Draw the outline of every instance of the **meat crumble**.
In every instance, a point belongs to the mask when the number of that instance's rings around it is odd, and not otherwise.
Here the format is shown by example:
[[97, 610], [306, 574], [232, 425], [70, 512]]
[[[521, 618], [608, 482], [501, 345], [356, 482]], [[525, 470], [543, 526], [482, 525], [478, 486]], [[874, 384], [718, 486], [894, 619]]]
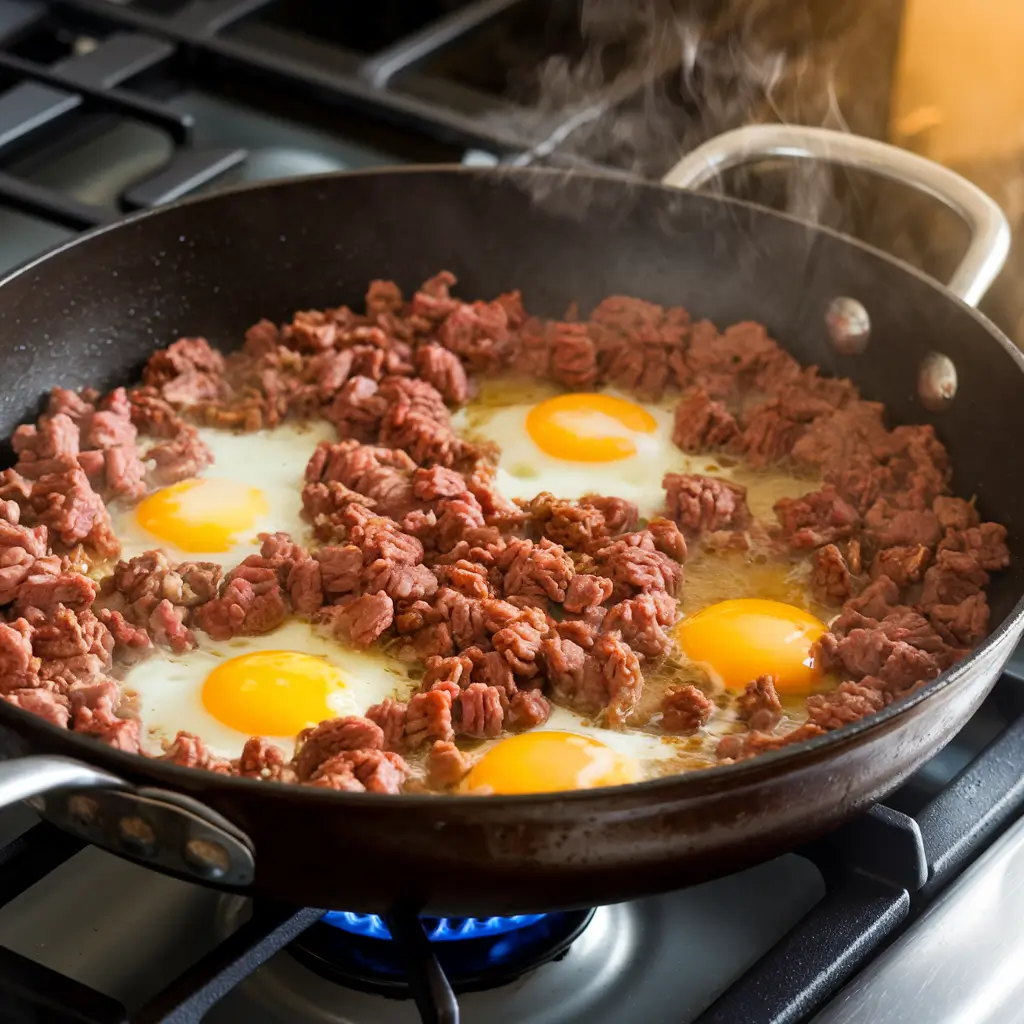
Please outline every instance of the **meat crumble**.
[[[253, 778], [372, 793], [451, 788], [470, 770], [472, 744], [541, 725], [559, 703], [614, 729], [633, 725], [692, 738], [725, 706], [735, 723], [705, 763], [737, 760], [816, 736], [873, 713], [915, 690], [969, 654], [990, 629], [986, 586], [1010, 561], [1005, 527], [982, 520], [973, 503], [949, 494], [950, 458], [930, 426], [885, 427], [882, 405], [861, 399], [854, 385], [802, 367], [755, 322], [719, 328], [677, 309], [619, 296], [606, 299], [585, 320], [545, 321], [527, 314], [518, 291], [471, 303], [452, 296], [453, 275], [442, 271], [407, 299], [393, 282], [373, 281], [362, 314], [346, 307], [298, 312], [286, 325], [262, 320], [247, 331], [242, 349], [225, 357], [201, 338], [183, 338], [150, 358], [139, 385], [110, 392], [53, 390], [43, 416], [12, 435], [16, 464], [0, 474], [0, 699], [120, 749], [143, 754], [139, 722], [120, 695], [117, 672], [162, 646], [180, 654], [212, 639], [268, 633], [291, 616], [305, 617], [356, 648], [384, 645], [417, 673], [418, 690], [303, 731], [292, 756], [254, 736], [234, 761], [213, 755], [200, 738], [181, 731], [159, 756], [181, 765]], [[775, 501], [772, 520], [757, 512], [742, 485], [713, 476], [668, 473], [662, 516], [642, 521], [635, 505], [611, 495], [509, 501], [495, 486], [495, 452], [457, 433], [451, 416], [487, 375], [541, 376], [567, 389], [621, 388], [643, 401], [677, 397], [672, 440], [684, 452], [761, 469], [781, 466], [813, 482], [804, 494]], [[319, 446], [307, 465], [300, 501], [316, 542], [308, 549], [286, 534], [264, 534], [262, 549], [228, 572], [209, 562], [172, 562], [158, 549], [122, 561], [106, 503], [131, 501], [202, 471], [213, 459], [195, 427], [253, 431], [315, 416], [333, 423], [338, 439]], [[754, 548], [770, 559], [806, 566], [809, 591], [833, 616], [816, 654], [835, 684], [806, 698], [801, 714], [786, 713], [771, 675], [758, 676], [733, 700], [689, 680], [662, 685], [653, 714], [643, 714], [644, 691], [671, 660], [687, 559], [727, 558]]]

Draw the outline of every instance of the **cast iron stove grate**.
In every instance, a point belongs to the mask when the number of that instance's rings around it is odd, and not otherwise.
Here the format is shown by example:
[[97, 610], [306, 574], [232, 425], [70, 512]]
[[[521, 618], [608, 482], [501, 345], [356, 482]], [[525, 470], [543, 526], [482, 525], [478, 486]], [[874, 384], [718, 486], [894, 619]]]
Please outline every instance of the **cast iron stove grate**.
[[[228, 178], [251, 156], [244, 147], [196, 145], [194, 116], [172, 103], [175, 93], [199, 85], [218, 95], [251, 98], [259, 108], [346, 133], [357, 120], [370, 138], [386, 130], [406, 138], [414, 160], [456, 160], [468, 149], [482, 150], [494, 157], [528, 153], [586, 113], [569, 107], [547, 115], [521, 105], [535, 97], [522, 88], [519, 102], [500, 92], [502, 78], [529, 80], [528, 68], [554, 54], [580, 48], [574, 0], [547, 5], [536, 0], [426, 0], [416, 6], [389, 0], [376, 5], [321, 4], [306, 0], [56, 0], [0, 0], [0, 204], [76, 231], [94, 227], [125, 213], [176, 199]], [[92, 205], [12, 171], [28, 157], [45, 166], [47, 144], [83, 129], [83, 121], [102, 116], [127, 119], [165, 133], [173, 147], [165, 165], [125, 188], [113, 210]], [[624, 101], [664, 67], [650, 68], [640, 77], [618, 75], [590, 105], [596, 109]], [[482, 64], [477, 55], [495, 39], [505, 40], [495, 58]]]
[[[826, 896], [776, 945], [697, 1018], [696, 1024], [728, 1024], [740, 1020], [762, 1020], [780, 1024], [798, 1024], [817, 1012], [846, 981], [869, 962], [1019, 815], [1024, 805], [1024, 679], [1007, 672], [972, 721], [944, 754], [921, 770], [888, 799], [802, 854], [816, 863], [826, 883]], [[329, 927], [321, 910], [284, 908], [256, 903], [250, 920], [130, 1016], [119, 1002], [0, 946], [0, 1020], [43, 1020], [57, 1024], [196, 1024], [216, 1003], [275, 953], [288, 946], [302, 963], [319, 957], [321, 973], [338, 978], [338, 962], [327, 946], [348, 930], [356, 943], [389, 944], [387, 969], [362, 978], [360, 983], [415, 997], [424, 1021], [458, 1022], [458, 1004], [453, 989], [487, 984], [482, 976], [448, 979], [440, 963], [458, 964], [438, 951], [461, 930], [492, 942], [544, 926], [555, 932], [557, 941], [544, 943], [537, 963], [562, 955], [590, 919], [587, 911], [479, 922], [424, 920], [400, 910], [383, 920], [355, 914], [331, 915], [346, 928]], [[0, 907], [35, 884], [81, 849], [81, 843], [43, 822], [0, 850]], [[397, 991], [399, 965], [404, 965], [407, 990]], [[499, 970], [492, 980], [501, 984], [509, 975]]]

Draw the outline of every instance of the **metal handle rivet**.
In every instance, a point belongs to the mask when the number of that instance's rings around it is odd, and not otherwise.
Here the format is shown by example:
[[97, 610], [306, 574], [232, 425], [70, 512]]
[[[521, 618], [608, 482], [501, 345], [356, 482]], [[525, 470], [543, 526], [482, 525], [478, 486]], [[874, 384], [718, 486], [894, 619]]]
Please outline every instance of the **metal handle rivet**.
[[84, 826], [95, 825], [99, 815], [99, 807], [97, 801], [92, 797], [80, 795], [73, 795], [68, 800], [68, 814], [77, 823]]
[[184, 860], [197, 873], [210, 880], [218, 879], [226, 874], [230, 866], [230, 857], [228, 851], [220, 844], [202, 839], [194, 838], [187, 842], [184, 849]]
[[155, 849], [156, 837], [152, 826], [139, 816], [122, 817], [118, 822], [118, 833], [123, 846], [131, 852], [141, 855], [148, 855]]
[[934, 352], [925, 357], [920, 366], [918, 378], [918, 391], [923, 405], [932, 412], [940, 412], [951, 403], [957, 392], [958, 386], [958, 377], [955, 365], [949, 357], [941, 353]]
[[863, 353], [870, 338], [871, 327], [870, 318], [864, 306], [855, 299], [841, 296], [832, 300], [826, 313], [826, 323], [831, 340], [836, 350], [843, 354], [852, 355]]

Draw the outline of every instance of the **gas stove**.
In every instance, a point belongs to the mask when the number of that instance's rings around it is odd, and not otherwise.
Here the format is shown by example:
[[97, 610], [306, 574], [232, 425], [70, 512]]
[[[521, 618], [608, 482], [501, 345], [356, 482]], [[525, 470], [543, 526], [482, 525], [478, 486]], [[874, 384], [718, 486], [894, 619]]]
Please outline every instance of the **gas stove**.
[[[309, 1022], [621, 1022], [629, 1018], [656, 1024], [825, 1021], [1013, 1020], [1018, 977], [1003, 970], [1023, 941], [1019, 880], [1024, 844], [1024, 657], [953, 743], [886, 800], [818, 844], [723, 879], [631, 903], [517, 918], [447, 919], [388, 918], [260, 904], [165, 877], [81, 844], [20, 808], [0, 814], [0, 1022]], [[184, 195], [240, 182], [399, 163], [506, 161], [636, 171], [623, 147], [564, 145], [604, 111], [641, 112], [653, 92], [681, 79], [682, 51], [597, 83], [580, 103], [551, 104], [538, 91], [537, 67], [583, 59], [575, 2], [548, 4], [533, 0], [428, 0], [355, 5], [276, 0], [0, 0], [0, 273], [80, 231]], [[673, 162], [679, 149], [661, 151], [642, 168], [654, 176]], [[686, 95], [676, 105], [689, 118], [701, 107], [699, 95]], [[731, 126], [702, 124], [705, 133]]]

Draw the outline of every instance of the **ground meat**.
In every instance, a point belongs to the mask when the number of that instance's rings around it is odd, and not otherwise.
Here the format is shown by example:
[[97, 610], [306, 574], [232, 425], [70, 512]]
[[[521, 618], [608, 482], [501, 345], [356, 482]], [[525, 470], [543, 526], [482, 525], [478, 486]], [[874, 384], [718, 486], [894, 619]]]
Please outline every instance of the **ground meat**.
[[1007, 567], [1010, 563], [1010, 553], [1006, 542], [1007, 536], [1007, 529], [999, 523], [981, 523], [980, 525], [957, 530], [949, 530], [939, 544], [939, 551], [947, 550], [969, 554], [981, 569], [989, 571], [996, 571]]
[[624, 600], [612, 606], [603, 620], [603, 629], [610, 632], [615, 630], [633, 650], [644, 657], [657, 657], [667, 652], [673, 642], [665, 629], [676, 621], [677, 609], [675, 599], [663, 592], [655, 592]]
[[261, 737], [252, 737], [246, 743], [236, 764], [237, 773], [242, 777], [255, 778], [285, 782], [297, 782], [297, 775], [289, 764], [289, 760], [282, 749]]
[[567, 588], [575, 573], [573, 562], [564, 549], [545, 537], [535, 544], [528, 540], [516, 540], [511, 542], [499, 558], [498, 565], [504, 572], [503, 588], [505, 596], [543, 597], [556, 602], [564, 601]]
[[932, 510], [936, 516], [943, 531], [957, 531], [966, 530], [979, 525], [980, 517], [974, 505], [960, 498], [945, 496], [939, 496], [933, 501]]
[[99, 617], [113, 637], [115, 656], [126, 662], [135, 660], [147, 653], [152, 647], [152, 642], [146, 629], [130, 623], [121, 612], [108, 608], [100, 609]]
[[881, 499], [867, 513], [864, 520], [865, 529], [876, 548], [883, 548], [899, 546], [922, 547], [934, 549], [942, 534], [938, 518], [933, 512], [926, 510], [909, 510], [893, 511], [885, 500]]
[[737, 700], [737, 717], [747, 723], [749, 730], [769, 731], [778, 723], [782, 714], [782, 707], [776, 688], [774, 676], [765, 674], [750, 682]]
[[318, 766], [310, 781], [312, 785], [341, 791], [398, 794], [410, 770], [403, 758], [398, 754], [377, 749], [344, 750], [332, 756]]
[[434, 742], [427, 754], [425, 762], [428, 786], [435, 789], [447, 789], [459, 783], [471, 767], [471, 761], [453, 742], [439, 740]]
[[750, 513], [746, 501], [746, 488], [721, 479], [694, 475], [670, 473], [663, 478], [663, 486], [666, 492], [666, 516], [691, 536], [706, 531], [715, 531], [727, 528], [743, 528], [750, 521]]
[[646, 528], [652, 539], [656, 549], [676, 561], [681, 563], [685, 562], [688, 553], [685, 537], [674, 522], [660, 517], [655, 517], [649, 521]]
[[661, 703], [662, 714], [661, 725], [666, 732], [681, 733], [694, 733], [706, 724], [715, 708], [714, 702], [695, 686], [689, 685], [668, 686]]
[[902, 588], [921, 581], [931, 559], [931, 549], [923, 545], [906, 545], [886, 548], [877, 553], [872, 563], [871, 574], [874, 579], [885, 575]]
[[92, 612], [87, 610], [77, 614], [72, 610], [60, 604], [44, 613], [35, 609], [26, 611], [26, 619], [32, 627], [31, 636], [33, 654], [40, 660], [40, 678], [67, 684], [97, 675], [110, 666], [114, 641], [106, 627]]
[[336, 636], [349, 640], [358, 647], [370, 647], [394, 622], [394, 602], [384, 591], [357, 597], [346, 605], [336, 610], [332, 618], [332, 627]]
[[540, 648], [543, 633], [528, 621], [522, 620], [513, 623], [494, 633], [491, 639], [495, 649], [504, 659], [516, 675], [529, 679], [534, 677], [539, 671], [536, 661]]
[[373, 500], [377, 509], [384, 514], [399, 516], [404, 515], [414, 503], [410, 477], [417, 464], [402, 450], [360, 444], [350, 440], [332, 445], [326, 442], [319, 445], [307, 465], [305, 477], [308, 484], [336, 482]]
[[778, 462], [790, 454], [794, 446], [806, 429], [804, 425], [788, 418], [784, 413], [779, 400], [773, 399], [758, 406], [745, 416], [742, 432], [732, 444], [733, 450], [744, 457], [751, 466], [762, 468]]
[[306, 729], [297, 736], [295, 762], [295, 769], [300, 779], [307, 779], [329, 758], [344, 751], [383, 749], [384, 743], [384, 733], [378, 725], [367, 718], [356, 716], [347, 716], [327, 720], [314, 727]]
[[[0, 697], [125, 750], [139, 751], [139, 722], [117, 717], [119, 690], [107, 670], [145, 655], [155, 642], [182, 653], [195, 645], [194, 626], [218, 638], [272, 630], [293, 613], [329, 623], [347, 643], [369, 646], [393, 629], [395, 654], [424, 668], [420, 690], [406, 702], [388, 698], [360, 717], [326, 721], [298, 737], [294, 762], [261, 737], [252, 737], [235, 763], [214, 757], [198, 737], [179, 732], [164, 757], [190, 767], [349, 791], [399, 792], [410, 770], [396, 751], [430, 746], [411, 788], [457, 786], [470, 761], [451, 741], [456, 734], [480, 739], [537, 726], [550, 716], [549, 696], [616, 728], [627, 722], [642, 694], [641, 661], [667, 652], [689, 537], [708, 552], [796, 553], [810, 562], [812, 593], [843, 609], [819, 644], [820, 662], [842, 680], [836, 689], [807, 698], [807, 722], [775, 736], [782, 709], [771, 676], [754, 679], [735, 704], [747, 731], [720, 741], [719, 757], [732, 760], [801, 741], [881, 709], [964, 657], [989, 629], [988, 575], [1010, 563], [1005, 528], [982, 521], [972, 503], [948, 496], [949, 457], [930, 425], [885, 429], [882, 406], [861, 400], [852, 384], [803, 369], [756, 324], [691, 323], [688, 312], [621, 296], [605, 299], [586, 320], [574, 306], [560, 322], [528, 317], [518, 292], [471, 304], [452, 297], [453, 275], [442, 271], [406, 301], [393, 281], [372, 282], [363, 314], [346, 307], [300, 311], [282, 328], [264, 320], [247, 330], [243, 350], [225, 359], [203, 339], [185, 338], [148, 360], [142, 387], [110, 392], [54, 390], [37, 425], [20, 427], [11, 438], [18, 464], [0, 474]], [[673, 440], [688, 453], [726, 449], [756, 467], [788, 458], [823, 481], [819, 490], [775, 505], [780, 527], [772, 534], [751, 518], [743, 489], [717, 478], [670, 473], [665, 480], [667, 515], [638, 530], [638, 508], [619, 497], [589, 494], [570, 502], [546, 493], [512, 503], [497, 488], [496, 451], [458, 437], [448, 407], [469, 399], [473, 374], [510, 367], [579, 390], [612, 385], [651, 401], [678, 387]], [[286, 534], [263, 535], [261, 550], [228, 573], [201, 563], [172, 564], [157, 551], [118, 563], [98, 589], [86, 569], [118, 552], [105, 500], [135, 501], [148, 489], [192, 477], [212, 462], [194, 424], [249, 431], [318, 415], [335, 424], [341, 441], [319, 445], [308, 464], [301, 502], [320, 547], [313, 556]], [[664, 697], [663, 728], [696, 732], [714, 709], [699, 688], [675, 686]]]
[[899, 588], [892, 579], [884, 575], [877, 578], [871, 583], [856, 597], [848, 601], [844, 607], [844, 612], [854, 612], [870, 618], [880, 620], [885, 618], [895, 606], [899, 604], [900, 593]]
[[195, 624], [216, 640], [226, 640], [236, 636], [266, 634], [283, 623], [288, 611], [274, 570], [249, 567], [226, 583], [220, 595], [197, 608], [194, 614]]
[[568, 639], [545, 639], [542, 644], [542, 652], [553, 694], [560, 701], [568, 704], [585, 714], [602, 715], [609, 727], [621, 727], [634, 709], [642, 693], [643, 679], [636, 654], [615, 634], [604, 633], [597, 637], [588, 652]]
[[603, 604], [610, 598], [613, 588], [612, 580], [602, 576], [581, 574], [573, 577], [566, 589], [566, 593], [563, 603], [564, 610], [571, 613], [580, 613], [597, 607]]
[[818, 491], [809, 493], [800, 498], [783, 498], [774, 504], [774, 510], [781, 526], [782, 535], [791, 547], [801, 549], [820, 547], [850, 537], [860, 525], [860, 518], [854, 508], [840, 496], [834, 487], [827, 486]]
[[450, 741], [454, 735], [452, 720], [452, 693], [446, 689], [433, 689], [429, 691], [413, 695], [408, 702], [405, 730], [405, 740], [408, 745], [414, 747], [433, 740]]
[[416, 367], [420, 377], [435, 388], [448, 403], [459, 404], [465, 402], [469, 395], [469, 385], [465, 371], [457, 356], [439, 345], [432, 344], [420, 348], [416, 354]]
[[146, 460], [153, 464], [146, 477], [147, 484], [154, 487], [164, 487], [196, 476], [213, 461], [211, 453], [194, 428], [183, 424], [172, 436], [147, 449]]
[[518, 690], [511, 696], [505, 719], [505, 726], [514, 731], [527, 730], [544, 723], [549, 718], [551, 711], [551, 705], [544, 697], [539, 689], [532, 690]]
[[[126, 719], [118, 718], [105, 710], [95, 711], [87, 707], [80, 707], [73, 717], [73, 727], [75, 731], [90, 736], [115, 749], [129, 753], [140, 753], [140, 722], [136, 719]], [[197, 766], [216, 770], [214, 764], [206, 763]]]
[[813, 695], [807, 699], [808, 720], [823, 729], [832, 730], [881, 710], [890, 699], [884, 689], [876, 685], [879, 681], [869, 677], [860, 683], [848, 682], [841, 683], [837, 689], [826, 694]]
[[17, 619], [10, 623], [0, 622], [0, 693], [37, 686], [39, 680], [40, 660], [33, 650], [32, 638], [33, 632], [32, 626], [24, 619]]
[[815, 597], [823, 603], [839, 604], [849, 598], [852, 590], [852, 575], [849, 565], [837, 546], [830, 544], [815, 550], [812, 560], [810, 585]]
[[613, 596], [622, 598], [632, 596], [636, 593], [647, 593], [660, 590], [675, 596], [681, 579], [681, 566], [668, 556], [656, 549], [653, 535], [647, 531], [640, 531], [634, 534], [627, 534], [598, 549], [594, 555], [594, 566], [596, 571], [612, 580], [615, 585]]
[[38, 689], [16, 689], [0, 692], [0, 698], [15, 706], [32, 713], [61, 728], [67, 728], [70, 715], [67, 698], [50, 690]]
[[401, 748], [404, 736], [407, 714], [407, 703], [389, 697], [379, 704], [371, 706], [366, 712], [366, 717], [381, 728], [384, 738], [384, 745], [385, 749], [393, 750]]
[[504, 691], [499, 688], [478, 683], [472, 683], [459, 694], [457, 731], [461, 735], [479, 738], [494, 738], [501, 734], [507, 702]]
[[976, 644], [987, 634], [989, 623], [989, 608], [986, 596], [982, 593], [976, 593], [955, 604], [934, 604], [927, 610], [932, 622], [946, 634], [950, 635], [957, 643], [969, 648]]
[[988, 585], [990, 577], [978, 564], [971, 553], [946, 549], [938, 552], [934, 565], [925, 572], [920, 604], [926, 608], [936, 604], [958, 604], [977, 593]]
[[185, 731], [179, 731], [165, 750], [163, 759], [177, 765], [186, 767], [229, 772], [229, 764], [211, 752], [201, 738]]
[[50, 614], [58, 605], [63, 605], [77, 612], [83, 611], [91, 606], [98, 592], [98, 585], [90, 578], [76, 573], [67, 572], [54, 574], [45, 573], [30, 575], [21, 583], [13, 610], [15, 615], [22, 615], [30, 607]]
[[690, 390], [683, 396], [675, 410], [673, 440], [682, 450], [692, 454], [697, 454], [731, 444], [738, 434], [738, 425], [723, 403], [713, 400], [704, 389], [698, 387]]
[[718, 743], [717, 755], [720, 760], [729, 761], [741, 760], [765, 752], [778, 749], [822, 735], [825, 731], [822, 727], [812, 722], [807, 722], [788, 732], [780, 735], [752, 730], [746, 733], [726, 736]]
[[585, 324], [563, 323], [551, 324], [550, 346], [552, 354], [551, 374], [556, 381], [572, 389], [583, 390], [595, 384], [598, 378], [597, 349], [589, 335]]

